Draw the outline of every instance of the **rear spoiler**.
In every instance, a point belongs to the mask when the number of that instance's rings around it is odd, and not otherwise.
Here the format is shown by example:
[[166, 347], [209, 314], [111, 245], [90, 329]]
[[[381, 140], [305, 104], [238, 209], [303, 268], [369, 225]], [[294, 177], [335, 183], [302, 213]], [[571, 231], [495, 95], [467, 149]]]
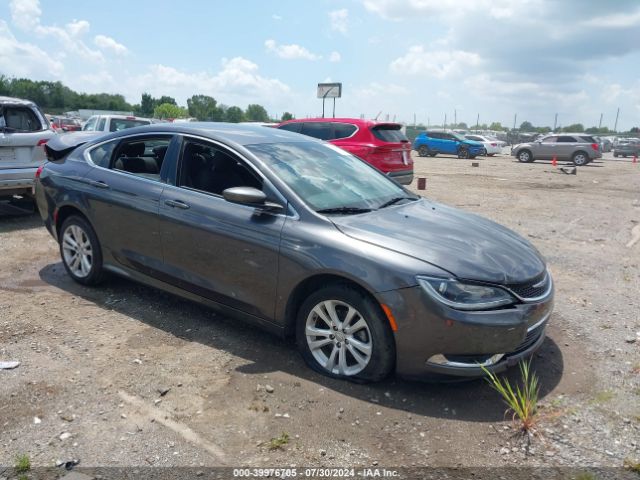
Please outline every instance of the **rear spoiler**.
[[95, 132], [80, 132], [57, 135], [50, 139], [45, 145], [45, 150], [46, 156], [49, 161], [55, 161], [63, 159], [65, 157], [78, 147], [99, 137], [105, 134], [102, 132]]

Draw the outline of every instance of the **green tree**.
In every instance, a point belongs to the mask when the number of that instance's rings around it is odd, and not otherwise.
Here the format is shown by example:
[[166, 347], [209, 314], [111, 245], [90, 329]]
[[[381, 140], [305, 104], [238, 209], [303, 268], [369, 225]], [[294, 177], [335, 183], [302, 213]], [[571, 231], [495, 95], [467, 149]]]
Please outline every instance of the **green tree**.
[[245, 117], [247, 121], [260, 122], [269, 122], [269, 117], [266, 110], [262, 105], [255, 104], [248, 105], [245, 113]]
[[194, 95], [187, 100], [188, 110], [189, 116], [194, 117], [202, 121], [221, 121], [223, 118], [223, 110], [217, 106], [217, 101], [212, 97], [205, 95]]
[[494, 131], [503, 131], [504, 129], [500, 122], [494, 122], [489, 125], [488, 129]]
[[156, 100], [155, 101], [155, 106], [162, 105], [160, 104], [168, 103], [173, 105], [177, 105], [177, 104], [176, 100], [172, 97], [168, 96], [162, 96]]
[[228, 107], [225, 113], [225, 121], [232, 123], [237, 123], [242, 122], [244, 118], [244, 114], [241, 108], [236, 106]]
[[295, 118], [293, 114], [289, 112], [284, 112], [282, 115], [281, 120], [282, 122], [294, 119]]
[[529, 122], [527, 121], [525, 121], [521, 123], [520, 127], [520, 131], [526, 132], [530, 132], [535, 130], [534, 126]]
[[563, 133], [564, 132], [571, 132], [580, 133], [584, 132], [584, 127], [582, 124], [578, 123], [574, 124], [568, 125], [562, 128]]
[[154, 118], [165, 119], [169, 119], [182, 118], [187, 116], [187, 111], [185, 108], [169, 103], [163, 103], [155, 107], [153, 114]]
[[151, 95], [147, 93], [142, 93], [140, 106], [139, 111], [140, 116], [149, 117], [153, 116], [155, 105], [155, 101]]

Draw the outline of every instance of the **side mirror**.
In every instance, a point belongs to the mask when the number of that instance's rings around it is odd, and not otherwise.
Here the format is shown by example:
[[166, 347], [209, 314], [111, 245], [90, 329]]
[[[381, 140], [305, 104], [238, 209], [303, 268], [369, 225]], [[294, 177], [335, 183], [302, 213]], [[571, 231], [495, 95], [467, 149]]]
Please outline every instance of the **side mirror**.
[[260, 190], [253, 187], [233, 187], [224, 190], [222, 193], [225, 200], [229, 202], [271, 210], [280, 210], [284, 207], [280, 205], [266, 200], [266, 194]]

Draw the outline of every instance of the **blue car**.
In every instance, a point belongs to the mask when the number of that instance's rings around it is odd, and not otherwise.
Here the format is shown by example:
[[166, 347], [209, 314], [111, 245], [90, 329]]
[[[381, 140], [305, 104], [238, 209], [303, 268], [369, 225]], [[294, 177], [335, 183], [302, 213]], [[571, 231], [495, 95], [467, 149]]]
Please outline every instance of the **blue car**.
[[434, 157], [439, 153], [455, 155], [461, 158], [474, 158], [479, 155], [486, 155], [486, 151], [483, 143], [475, 141], [469, 140], [453, 132], [431, 131], [425, 131], [417, 136], [413, 145], [413, 149], [417, 151], [420, 156], [429, 156]]

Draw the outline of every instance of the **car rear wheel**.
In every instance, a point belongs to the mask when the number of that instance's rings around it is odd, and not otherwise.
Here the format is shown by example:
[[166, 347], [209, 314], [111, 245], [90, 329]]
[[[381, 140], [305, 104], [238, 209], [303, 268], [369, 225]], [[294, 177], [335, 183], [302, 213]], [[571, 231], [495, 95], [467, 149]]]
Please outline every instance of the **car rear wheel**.
[[424, 157], [430, 155], [430, 151], [428, 147], [425, 145], [423, 145], [418, 148], [418, 152], [419, 156]]
[[586, 153], [582, 152], [577, 152], [573, 155], [572, 160], [575, 166], [583, 166], [589, 163], [589, 158]]
[[60, 231], [59, 242], [61, 255], [64, 266], [68, 273], [75, 281], [84, 285], [96, 285], [102, 280], [103, 276], [101, 247], [94, 231], [90, 224], [82, 217], [73, 215], [65, 220]]
[[469, 153], [468, 149], [464, 148], [460, 148], [458, 152], [458, 158], [462, 158], [465, 159], [469, 158]]
[[528, 150], [523, 150], [519, 152], [517, 157], [519, 162], [524, 163], [529, 163], [533, 161], [534, 160], [532, 155], [530, 151]]
[[395, 346], [391, 329], [380, 307], [366, 294], [348, 285], [343, 284], [325, 287], [311, 295], [303, 304], [298, 313], [296, 334], [298, 347], [306, 363], [314, 370], [331, 377], [363, 382], [380, 381], [393, 370], [395, 358]]

